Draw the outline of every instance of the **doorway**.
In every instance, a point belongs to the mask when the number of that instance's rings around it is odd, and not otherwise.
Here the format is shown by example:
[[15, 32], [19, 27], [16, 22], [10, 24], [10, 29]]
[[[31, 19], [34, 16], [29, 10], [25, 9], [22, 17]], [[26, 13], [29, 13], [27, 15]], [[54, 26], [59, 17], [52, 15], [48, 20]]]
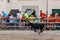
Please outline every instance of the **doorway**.
[[35, 9], [37, 17], [39, 14], [39, 6], [37, 5], [24, 5], [22, 6], [22, 10], [24, 13], [27, 9], [27, 11], [29, 14], [30, 15], [33, 11], [31, 10]]

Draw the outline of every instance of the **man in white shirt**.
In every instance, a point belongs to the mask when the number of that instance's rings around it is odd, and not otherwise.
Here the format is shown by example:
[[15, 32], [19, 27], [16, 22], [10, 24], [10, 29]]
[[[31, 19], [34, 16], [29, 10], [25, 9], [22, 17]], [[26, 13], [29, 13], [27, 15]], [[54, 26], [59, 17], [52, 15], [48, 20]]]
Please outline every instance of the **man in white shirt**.
[[13, 22], [14, 18], [14, 16], [12, 14], [9, 18], [10, 22]]
[[17, 12], [17, 19], [19, 20], [20, 24], [19, 25], [21, 26], [23, 22], [22, 23], [23, 14], [20, 10], [18, 14]]
[[23, 14], [20, 10], [18, 14], [17, 12], [17, 19], [21, 20], [23, 16]]

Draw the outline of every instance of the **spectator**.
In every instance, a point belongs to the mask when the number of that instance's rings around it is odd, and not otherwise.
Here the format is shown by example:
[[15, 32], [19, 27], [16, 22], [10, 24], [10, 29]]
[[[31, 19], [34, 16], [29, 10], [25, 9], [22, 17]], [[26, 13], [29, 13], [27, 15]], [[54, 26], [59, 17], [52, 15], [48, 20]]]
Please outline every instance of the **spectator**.
[[9, 25], [12, 26], [13, 26], [14, 16], [12, 14], [9, 16], [9, 20], [11, 24]]
[[13, 21], [15, 26], [18, 26], [19, 22], [18, 24], [19, 20], [18, 22], [17, 17], [16, 18], [15, 16]]
[[40, 12], [41, 22], [46, 19], [43, 18], [46, 18], [46, 14], [42, 12], [44, 11], [40, 10]]
[[9, 18], [11, 15], [11, 13], [9, 13], [6, 19], [6, 24], [6, 26], [11, 26], [9, 24], [11, 23], [7, 23], [8, 22], [10, 22]]
[[60, 22], [59, 16], [58, 13], [55, 13], [54, 18], [54, 23], [55, 21], [54, 25], [54, 28], [60, 28], [58, 27], [56, 26], [60, 26], [60, 23], [57, 22]]
[[47, 18], [49, 18], [49, 22], [53, 22], [53, 18], [54, 18], [51, 13], [50, 16]]
[[2, 23], [3, 27], [6, 26], [6, 17], [4, 16], [2, 16]]
[[11, 13], [9, 13], [6, 19], [6, 22], [10, 22], [9, 18], [11, 15]]
[[29, 15], [26, 11], [23, 16], [26, 22], [28, 20], [29, 16]]
[[59, 17], [58, 13], [55, 13], [54, 18], [54, 22], [59, 22]]
[[30, 22], [30, 23], [34, 23], [34, 16], [32, 15], [31, 14], [29, 18]]
[[7, 17], [8, 16], [7, 13], [6, 14], [3, 10], [2, 12], [4, 17]]
[[2, 12], [3, 13], [2, 18], [5, 22], [7, 17], [8, 16], [7, 13], [6, 14], [3, 10]]
[[23, 15], [23, 14], [20, 10], [18, 14], [17, 12], [17, 19], [21, 21], [22, 21]]
[[[51, 22], [55, 21], [52, 19], [54, 18], [51, 13], [49, 17], [48, 16], [48, 21]], [[52, 28], [53, 23], [49, 23], [49, 27], [50, 25], [49, 29], [51, 30], [53, 27]]]
[[2, 16], [2, 22], [5, 22], [6, 21], [6, 17], [4, 16]]

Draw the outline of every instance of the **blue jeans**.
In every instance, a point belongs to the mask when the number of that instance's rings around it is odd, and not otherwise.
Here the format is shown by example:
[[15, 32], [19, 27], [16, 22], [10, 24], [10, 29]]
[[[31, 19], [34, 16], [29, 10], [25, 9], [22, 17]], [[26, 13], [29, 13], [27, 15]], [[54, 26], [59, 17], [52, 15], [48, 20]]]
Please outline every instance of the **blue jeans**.
[[54, 23], [54, 29], [58, 29], [60, 25], [60, 23]]

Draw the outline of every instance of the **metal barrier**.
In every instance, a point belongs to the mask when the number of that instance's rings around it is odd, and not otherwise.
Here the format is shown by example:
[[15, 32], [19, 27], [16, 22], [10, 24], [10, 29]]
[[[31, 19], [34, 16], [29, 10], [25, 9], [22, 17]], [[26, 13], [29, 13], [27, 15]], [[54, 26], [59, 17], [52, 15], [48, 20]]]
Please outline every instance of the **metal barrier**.
[[[19, 22], [16, 22], [16, 23], [10, 23], [10, 22], [6, 22], [5, 24], [3, 23], [3, 27], [10, 28], [11, 27], [11, 28], [22, 28], [24, 30], [24, 28], [27, 28], [27, 26], [25, 26], [26, 22], [20, 23]], [[44, 29], [46, 29], [46, 26], [47, 28], [52, 27], [53, 29], [55, 23], [57, 23], [57, 24], [60, 23], [60, 22], [39, 22], [39, 24], [45, 24], [45, 28]], [[52, 25], [49, 25], [49, 23], [51, 23]], [[55, 27], [60, 27], [60, 26], [55, 26]], [[13, 24], [12, 26], [11, 24]], [[20, 24], [22, 24], [21, 26]], [[48, 24], [48, 25], [47, 25]]]
[[27, 26], [25, 26], [25, 21], [24, 23], [20, 22], [22, 23], [16, 22], [12, 22], [14, 23], [9, 22], [5, 22], [4, 24], [2, 21], [2, 27], [7, 29], [14, 28], [12, 29], [20, 28], [24, 30], [24, 28], [27, 28]]
[[[8, 28], [13, 27], [11, 28], [15, 28], [19, 27], [25, 29], [23, 28], [27, 28], [28, 27], [24, 25], [28, 22], [12, 22], [14, 23], [6, 22], [2, 22], [2, 26], [4, 29], [4, 27]], [[48, 20], [44, 22], [40, 22], [40, 18], [35, 20], [39, 20], [39, 22], [37, 23], [41, 24], [41, 23], [45, 24], [45, 26], [44, 30], [47, 26], [49, 29], [49, 27], [53, 28], [54, 27], [60, 27], [59, 25], [55, 25], [58, 24], [60, 24], [60, 22], [51, 22], [47, 21], [50, 20], [48, 18], [45, 20]], [[54, 19], [55, 19], [55, 18], [54, 17]], [[49, 25], [50, 24], [52, 25]]]

